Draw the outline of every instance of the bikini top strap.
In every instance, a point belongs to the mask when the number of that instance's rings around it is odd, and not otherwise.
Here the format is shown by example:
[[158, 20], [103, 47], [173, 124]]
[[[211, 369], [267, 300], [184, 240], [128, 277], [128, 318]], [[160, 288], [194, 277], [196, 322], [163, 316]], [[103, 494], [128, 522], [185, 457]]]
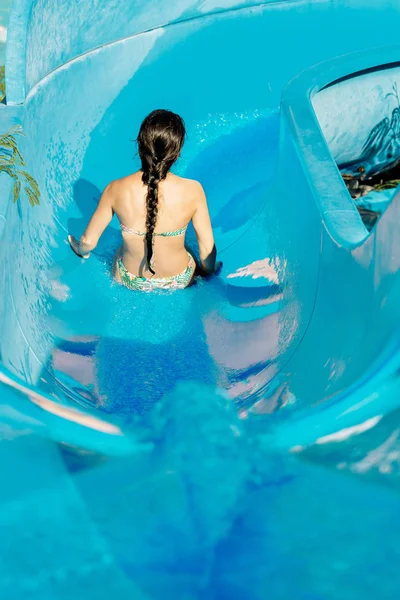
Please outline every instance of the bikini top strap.
[[[181, 235], [185, 233], [188, 226], [188, 224], [183, 227], [182, 228], [175, 231], [170, 231], [158, 233], [154, 233], [153, 236], [156, 237], [175, 237]], [[145, 232], [141, 232], [127, 227], [123, 224], [121, 222], [121, 230], [131, 235], [145, 236], [146, 234]]]

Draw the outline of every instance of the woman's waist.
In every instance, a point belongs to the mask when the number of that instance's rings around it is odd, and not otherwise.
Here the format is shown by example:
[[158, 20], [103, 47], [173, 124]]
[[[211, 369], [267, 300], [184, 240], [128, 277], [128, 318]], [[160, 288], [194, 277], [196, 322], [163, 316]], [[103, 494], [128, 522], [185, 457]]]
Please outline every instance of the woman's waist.
[[[188, 267], [191, 256], [184, 247], [181, 250], [168, 252], [154, 250], [152, 265], [155, 272], [155, 277], [172, 277], [181, 273]], [[152, 278], [152, 274], [148, 269], [146, 259], [143, 252], [139, 253], [135, 252], [123, 247], [121, 252], [120, 257], [126, 269], [133, 275]]]

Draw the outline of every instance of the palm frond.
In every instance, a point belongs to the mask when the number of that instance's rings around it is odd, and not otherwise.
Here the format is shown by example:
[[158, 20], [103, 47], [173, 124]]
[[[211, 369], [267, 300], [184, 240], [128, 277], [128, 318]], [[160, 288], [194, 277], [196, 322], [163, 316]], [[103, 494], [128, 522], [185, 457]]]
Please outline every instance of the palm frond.
[[20, 197], [22, 186], [27, 195], [29, 203], [33, 206], [38, 205], [40, 201], [40, 191], [37, 181], [25, 170], [20, 169], [26, 166], [25, 161], [18, 147], [17, 141], [15, 135], [24, 135], [21, 125], [14, 125], [4, 134], [0, 135], [0, 173], [4, 172], [10, 176], [14, 181], [13, 186], [13, 201], [16, 202]]
[[4, 141], [5, 140], [10, 136], [20, 135], [24, 136], [24, 133], [21, 125], [19, 124], [15, 124], [4, 134], [0, 134], [0, 144], [3, 145]]
[[8, 160], [10, 163], [17, 164], [21, 166], [26, 166], [25, 162], [17, 146], [15, 146], [11, 143], [5, 143], [1, 149], [0, 147], [0, 152], [2, 155], [3, 159]]
[[25, 166], [25, 162], [19, 150], [15, 135], [24, 135], [22, 129], [21, 125], [14, 125], [6, 134], [0, 135], [0, 151], [9, 155], [9, 161], [24, 166]]
[[39, 187], [36, 181], [30, 174], [25, 171], [19, 171], [19, 175], [21, 176], [24, 181], [24, 188], [29, 200], [30, 204], [33, 206], [39, 204], [40, 200], [40, 192]]
[[40, 198], [39, 190], [35, 187], [33, 187], [28, 184], [24, 186], [25, 191], [28, 197], [28, 199], [32, 207], [33, 206], [38, 205], [40, 202], [39, 198]]
[[10, 161], [11, 154], [9, 150], [5, 149], [4, 149], [0, 147], [0, 169], [4, 164], [4, 166], [8, 166], [13, 165], [12, 161]]
[[21, 182], [19, 179], [15, 179], [14, 181], [13, 188], [13, 202], [16, 202], [18, 199], [20, 195], [21, 187]]
[[15, 169], [9, 166], [5, 165], [0, 167], [0, 173], [3, 172], [10, 176], [13, 179], [17, 178], [16, 177], [16, 173]]

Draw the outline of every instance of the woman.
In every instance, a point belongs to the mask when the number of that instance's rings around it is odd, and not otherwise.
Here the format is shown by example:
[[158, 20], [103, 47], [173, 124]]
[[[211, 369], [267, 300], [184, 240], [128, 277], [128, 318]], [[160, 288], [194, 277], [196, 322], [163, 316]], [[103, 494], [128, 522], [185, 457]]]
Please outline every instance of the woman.
[[115, 280], [133, 290], [173, 289], [183, 289], [193, 281], [196, 265], [194, 258], [185, 248], [185, 235], [188, 224], [192, 221], [198, 241], [200, 258], [199, 274], [209, 275], [215, 272], [221, 264], [216, 262], [216, 251], [210, 218], [204, 191], [198, 182], [176, 176], [169, 171], [180, 155], [185, 137], [185, 127], [182, 118], [170, 111], [156, 110], [147, 116], [141, 125], [137, 142], [142, 170], [109, 184], [102, 195], [99, 204], [79, 242], [72, 236], [67, 237], [74, 252], [82, 258], [89, 258], [90, 253], [96, 246], [100, 237], [115, 213], [119, 219], [122, 231], [123, 243], [114, 260], [113, 272]]

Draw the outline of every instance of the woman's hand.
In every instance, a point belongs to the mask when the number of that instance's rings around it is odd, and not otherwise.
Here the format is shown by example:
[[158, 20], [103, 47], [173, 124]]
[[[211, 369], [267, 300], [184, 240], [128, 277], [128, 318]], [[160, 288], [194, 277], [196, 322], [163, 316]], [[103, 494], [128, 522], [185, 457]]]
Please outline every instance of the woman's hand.
[[216, 261], [212, 272], [205, 270], [201, 263], [197, 261], [196, 262], [196, 275], [204, 278], [208, 278], [213, 276], [215, 275], [219, 275], [223, 265], [224, 264], [220, 261]]
[[216, 261], [214, 269], [214, 274], [217, 275], [219, 274], [221, 270], [223, 265], [222, 261]]
[[77, 239], [73, 236], [72, 235], [68, 235], [68, 240], [70, 244], [71, 248], [76, 255], [84, 259], [88, 259], [90, 257], [90, 253], [82, 254], [79, 251], [79, 243]]

